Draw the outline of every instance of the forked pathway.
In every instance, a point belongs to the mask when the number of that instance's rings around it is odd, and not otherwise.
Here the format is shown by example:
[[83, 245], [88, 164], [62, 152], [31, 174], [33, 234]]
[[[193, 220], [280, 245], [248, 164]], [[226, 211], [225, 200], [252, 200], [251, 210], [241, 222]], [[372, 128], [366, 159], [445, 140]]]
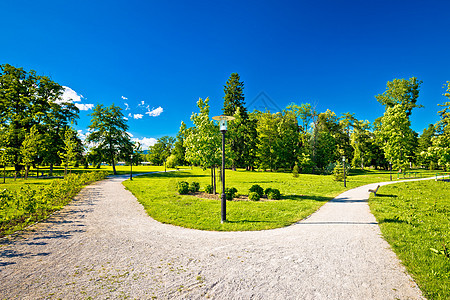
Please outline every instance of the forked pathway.
[[208, 232], [188, 229], [162, 224], [148, 217], [143, 208], [121, 183], [127, 177], [123, 176], [102, 181], [85, 188], [70, 205], [44, 223], [38, 225], [21, 236], [2, 241], [0, 249], [0, 298], [36, 299], [41, 298], [61, 298], [65, 299], [129, 297], [139, 299], [160, 298], [267, 299], [422, 299], [421, 293], [388, 245], [381, 237], [379, 228], [367, 205], [368, 189], [377, 186], [373, 184], [347, 191], [328, 203], [306, 220], [285, 228], [253, 232]]

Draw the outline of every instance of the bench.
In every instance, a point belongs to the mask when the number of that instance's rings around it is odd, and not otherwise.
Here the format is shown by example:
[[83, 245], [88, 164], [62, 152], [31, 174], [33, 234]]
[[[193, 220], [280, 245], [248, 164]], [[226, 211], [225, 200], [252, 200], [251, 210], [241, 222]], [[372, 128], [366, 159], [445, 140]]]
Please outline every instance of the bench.
[[375, 197], [376, 195], [376, 194], [380, 186], [379, 184], [375, 190], [371, 189], [368, 190], [369, 193], [372, 193], [370, 192], [374, 193]]

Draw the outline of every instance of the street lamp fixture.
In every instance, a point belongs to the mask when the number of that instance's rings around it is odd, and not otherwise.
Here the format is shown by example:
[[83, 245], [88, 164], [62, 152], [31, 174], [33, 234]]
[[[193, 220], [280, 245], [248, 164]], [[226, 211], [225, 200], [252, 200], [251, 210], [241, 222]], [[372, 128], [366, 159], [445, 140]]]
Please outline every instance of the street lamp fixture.
[[222, 167], [221, 178], [222, 184], [221, 205], [221, 223], [227, 222], [226, 221], [226, 205], [225, 184], [225, 134], [227, 130], [227, 122], [230, 121], [234, 120], [235, 118], [231, 116], [222, 115], [218, 116], [215, 116], [211, 118], [219, 122], [220, 130], [222, 134]]
[[342, 157], [343, 167], [343, 173], [344, 187], [346, 187], [346, 180], [345, 165], [345, 156]]
[[133, 158], [133, 152], [130, 157], [131, 158], [130, 161], [130, 180], [133, 180], [132, 176], [132, 172]]

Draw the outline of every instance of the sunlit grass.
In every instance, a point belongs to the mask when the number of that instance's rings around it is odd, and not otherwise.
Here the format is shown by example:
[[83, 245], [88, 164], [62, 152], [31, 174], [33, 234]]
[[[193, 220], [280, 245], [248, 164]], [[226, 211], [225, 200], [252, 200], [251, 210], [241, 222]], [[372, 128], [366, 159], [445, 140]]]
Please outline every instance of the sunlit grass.
[[377, 219], [384, 237], [390, 244], [428, 299], [450, 299], [450, 257], [445, 256], [445, 248], [450, 249], [450, 182], [439, 181], [437, 182], [433, 181], [410, 182], [380, 187], [377, 197], [371, 196], [369, 203], [372, 212]]
[[[261, 230], [287, 226], [305, 218], [315, 211], [326, 202], [348, 189], [370, 183], [382, 181], [389, 181], [390, 176], [388, 172], [370, 170], [362, 171], [353, 171], [347, 179], [347, 187], [343, 188], [343, 182], [334, 181], [333, 176], [302, 174], [296, 179], [289, 173], [234, 171], [226, 170], [226, 187], [236, 187], [239, 194], [248, 194], [248, 189], [256, 183], [264, 188], [278, 188], [283, 195], [282, 200], [253, 202], [249, 201], [227, 201], [227, 223], [220, 224], [220, 200], [203, 199], [193, 196], [181, 196], [176, 191], [176, 185], [178, 181], [199, 182], [202, 191], [207, 184], [211, 184], [210, 170], [193, 169], [176, 172], [155, 174], [136, 177], [133, 181], [127, 181], [123, 183], [135, 195], [144, 206], [150, 216], [159, 221], [185, 227], [206, 230], [230, 231], [243, 230]], [[217, 182], [217, 192], [221, 193], [221, 183]]]

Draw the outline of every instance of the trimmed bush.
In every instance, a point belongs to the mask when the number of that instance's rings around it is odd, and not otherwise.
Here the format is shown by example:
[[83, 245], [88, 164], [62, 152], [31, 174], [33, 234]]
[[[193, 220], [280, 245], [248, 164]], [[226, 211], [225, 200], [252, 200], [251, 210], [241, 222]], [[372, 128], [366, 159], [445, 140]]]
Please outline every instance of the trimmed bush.
[[213, 192], [213, 188], [209, 183], [205, 188], [205, 192], [209, 194], [212, 194]]
[[259, 201], [260, 199], [260, 195], [258, 193], [254, 192], [250, 192], [248, 197], [249, 199], [250, 200], [255, 201]]
[[188, 194], [189, 190], [189, 185], [188, 183], [184, 181], [181, 181], [177, 183], [177, 190], [179, 194]]
[[272, 190], [272, 188], [266, 188], [264, 191], [264, 195], [268, 196], [268, 195]]
[[237, 192], [237, 189], [233, 187], [229, 188], [226, 188], [225, 191], [226, 199], [229, 200], [233, 200], [233, 197], [234, 199]]
[[194, 193], [199, 191], [200, 189], [200, 184], [197, 182], [192, 182], [189, 186], [189, 191]]
[[271, 189], [271, 190], [267, 195], [268, 199], [274, 200], [278, 200], [281, 199], [281, 194], [279, 190], [277, 189]]
[[261, 186], [257, 185], [253, 185], [249, 190], [250, 193], [254, 192], [258, 194], [260, 199], [263, 196], [264, 192], [263, 188]]

